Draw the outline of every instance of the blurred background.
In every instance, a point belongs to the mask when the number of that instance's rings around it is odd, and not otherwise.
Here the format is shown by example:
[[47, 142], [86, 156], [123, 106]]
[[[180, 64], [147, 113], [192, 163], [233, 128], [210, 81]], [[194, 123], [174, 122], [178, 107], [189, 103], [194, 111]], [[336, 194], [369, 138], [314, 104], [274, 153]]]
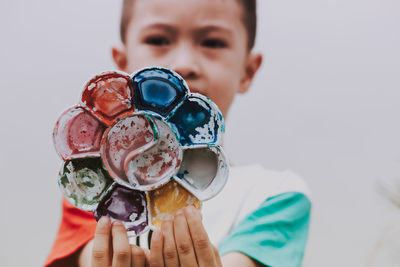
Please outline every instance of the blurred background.
[[[251, 90], [247, 95], [237, 98], [229, 115], [225, 143], [229, 155], [235, 164], [261, 163], [267, 168], [277, 170], [291, 169], [305, 178], [313, 192], [313, 210], [310, 236], [304, 262], [305, 267], [368, 266], [398, 266], [400, 259], [400, 208], [394, 206], [378, 192], [379, 184], [400, 181], [400, 104], [400, 2], [396, 0], [326, 0], [280, 1], [260, 0], [258, 38], [256, 49], [264, 54], [264, 63]], [[2, 184], [0, 188], [0, 266], [42, 266], [51, 247], [59, 224], [61, 195], [57, 185], [57, 175], [61, 162], [53, 147], [51, 136], [56, 119], [67, 108], [77, 103], [84, 82], [98, 72], [114, 68], [110, 52], [111, 45], [118, 43], [120, 1], [100, 0], [49, 0], [23, 1], [0, 1], [0, 91], [0, 165]]]

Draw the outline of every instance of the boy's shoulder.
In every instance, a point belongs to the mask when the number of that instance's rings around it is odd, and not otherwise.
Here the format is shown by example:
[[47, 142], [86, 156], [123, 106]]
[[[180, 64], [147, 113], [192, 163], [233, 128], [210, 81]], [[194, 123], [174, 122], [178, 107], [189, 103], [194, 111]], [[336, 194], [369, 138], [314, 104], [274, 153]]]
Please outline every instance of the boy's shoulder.
[[236, 191], [247, 191], [248, 195], [252, 191], [252, 198], [259, 197], [261, 202], [271, 197], [290, 192], [296, 192], [304, 195], [311, 200], [311, 193], [307, 184], [303, 178], [297, 174], [289, 170], [281, 171], [270, 170], [265, 168], [259, 164], [253, 164], [251, 165], [237, 166], [231, 167], [228, 181], [226, 185], [225, 193], [239, 193]]
[[256, 164], [245, 166], [235, 166], [230, 168], [230, 172], [228, 180], [225, 186], [217, 196], [205, 202], [203, 206], [204, 222], [212, 240], [217, 244], [227, 235], [229, 231], [250, 214], [271, 203], [275, 203], [279, 201], [279, 205], [274, 205], [277, 209], [293, 208], [296, 212], [301, 208], [309, 209], [309, 206], [305, 207], [302, 203], [311, 203], [310, 196], [310, 191], [305, 181], [298, 175], [290, 171], [274, 171], [265, 169], [263, 166]]
[[259, 165], [252, 165], [231, 168], [230, 176], [226, 186], [219, 196], [233, 215], [233, 222], [221, 243], [217, 243], [221, 254], [238, 251], [243, 253], [267, 266], [301, 266], [302, 259], [307, 239], [311, 210], [310, 191], [305, 181], [298, 175], [290, 171], [276, 171], [268, 170]]

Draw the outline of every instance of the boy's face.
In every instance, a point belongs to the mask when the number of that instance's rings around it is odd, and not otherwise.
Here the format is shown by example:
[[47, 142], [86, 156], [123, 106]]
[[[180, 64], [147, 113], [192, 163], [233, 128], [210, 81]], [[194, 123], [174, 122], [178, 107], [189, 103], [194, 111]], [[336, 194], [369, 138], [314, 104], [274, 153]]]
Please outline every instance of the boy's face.
[[132, 73], [143, 67], [158, 66], [172, 69], [181, 75], [187, 82], [191, 91], [200, 93], [208, 97], [218, 105], [225, 117], [236, 93], [246, 92], [262, 60], [261, 55], [249, 53], [247, 47], [247, 33], [242, 20], [242, 7], [234, 0], [136, 0], [130, 22], [127, 28], [125, 45], [120, 48], [113, 48], [113, 57], [118, 67], [125, 72]]

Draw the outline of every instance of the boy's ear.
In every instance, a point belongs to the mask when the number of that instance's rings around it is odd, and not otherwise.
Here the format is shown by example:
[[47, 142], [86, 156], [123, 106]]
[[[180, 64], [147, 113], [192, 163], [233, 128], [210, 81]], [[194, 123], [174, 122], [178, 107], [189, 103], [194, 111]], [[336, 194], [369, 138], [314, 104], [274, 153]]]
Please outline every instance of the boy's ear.
[[128, 62], [126, 53], [124, 48], [115, 46], [113, 46], [112, 49], [112, 55], [114, 62], [119, 70], [126, 72], [127, 68], [127, 64]]
[[247, 92], [254, 78], [262, 63], [263, 59], [262, 54], [258, 53], [250, 53], [247, 59], [247, 61], [245, 67], [243, 76], [241, 80], [241, 84], [240, 86], [239, 93], [243, 93]]

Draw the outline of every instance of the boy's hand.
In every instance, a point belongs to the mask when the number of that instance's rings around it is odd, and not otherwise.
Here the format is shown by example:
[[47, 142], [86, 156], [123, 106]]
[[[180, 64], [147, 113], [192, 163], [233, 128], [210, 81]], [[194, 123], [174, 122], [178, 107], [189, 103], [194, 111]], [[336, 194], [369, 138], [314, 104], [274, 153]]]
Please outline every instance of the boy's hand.
[[135, 246], [130, 246], [124, 225], [120, 222], [116, 221], [112, 225], [108, 217], [102, 217], [98, 222], [93, 241], [93, 246], [91, 254], [91, 266], [94, 267], [144, 267], [149, 265], [146, 259], [146, 253], [142, 248]]
[[170, 216], [164, 219], [161, 230], [155, 231], [152, 236], [150, 258], [150, 267], [156, 267], [205, 267], [222, 266], [218, 251], [211, 243], [201, 221], [201, 216], [192, 205], [176, 212], [175, 216]]

